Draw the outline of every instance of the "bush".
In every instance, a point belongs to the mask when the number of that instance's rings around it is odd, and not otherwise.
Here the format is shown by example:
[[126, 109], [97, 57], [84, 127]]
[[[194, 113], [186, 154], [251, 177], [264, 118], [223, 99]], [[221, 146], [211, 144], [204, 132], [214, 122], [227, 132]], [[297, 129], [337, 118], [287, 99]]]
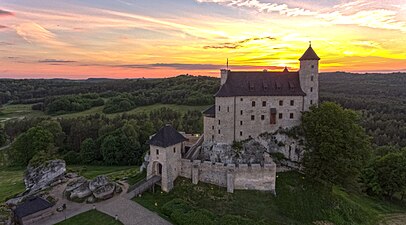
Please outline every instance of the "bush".
[[183, 213], [187, 213], [193, 209], [188, 205], [188, 203], [187, 202], [181, 199], [177, 198], [174, 199], [166, 203], [162, 206], [162, 212], [166, 215], [170, 217], [173, 213], [177, 212], [183, 214]]
[[74, 151], [70, 151], [64, 155], [63, 158], [67, 164], [80, 164], [81, 162], [80, 158], [80, 154]]

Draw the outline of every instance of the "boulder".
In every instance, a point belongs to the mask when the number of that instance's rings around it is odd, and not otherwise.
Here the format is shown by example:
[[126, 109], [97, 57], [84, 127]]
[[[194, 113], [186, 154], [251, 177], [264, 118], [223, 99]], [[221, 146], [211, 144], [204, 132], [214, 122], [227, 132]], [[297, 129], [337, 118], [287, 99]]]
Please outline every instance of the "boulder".
[[96, 177], [96, 178], [89, 182], [89, 188], [92, 192], [99, 188], [108, 184], [112, 182], [105, 176], [103, 175], [99, 176]]
[[66, 171], [66, 165], [65, 161], [61, 160], [50, 160], [38, 166], [33, 166], [29, 165], [25, 171], [24, 180], [25, 185], [27, 190], [31, 192], [44, 189], [64, 175]]
[[74, 199], [77, 198], [82, 199], [87, 197], [91, 195], [92, 193], [92, 192], [89, 188], [89, 181], [86, 180], [86, 181], [79, 186], [75, 189], [70, 192], [70, 196], [69, 194], [70, 199]]
[[70, 192], [76, 189], [86, 182], [88, 181], [83, 177], [78, 177], [74, 180], [73, 180], [67, 184], [65, 191], [68, 192]]
[[93, 193], [93, 194], [96, 198], [100, 200], [104, 200], [110, 198], [114, 196], [114, 193], [116, 185], [113, 183], [109, 183], [96, 189]]

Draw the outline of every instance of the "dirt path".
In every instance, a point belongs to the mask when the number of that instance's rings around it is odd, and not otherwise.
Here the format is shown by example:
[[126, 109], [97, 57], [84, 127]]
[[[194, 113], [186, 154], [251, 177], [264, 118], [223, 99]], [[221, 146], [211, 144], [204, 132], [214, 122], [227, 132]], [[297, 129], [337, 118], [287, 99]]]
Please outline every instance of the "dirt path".
[[380, 224], [381, 225], [405, 225], [406, 223], [406, 214], [402, 213], [403, 214], [392, 214], [387, 216]]

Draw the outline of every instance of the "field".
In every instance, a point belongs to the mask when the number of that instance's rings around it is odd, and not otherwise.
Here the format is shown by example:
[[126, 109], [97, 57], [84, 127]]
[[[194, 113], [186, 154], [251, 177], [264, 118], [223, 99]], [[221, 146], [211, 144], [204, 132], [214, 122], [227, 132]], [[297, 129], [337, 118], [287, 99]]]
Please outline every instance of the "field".
[[39, 111], [35, 111], [31, 109], [32, 104], [20, 104], [12, 105], [11, 104], [0, 107], [0, 123], [5, 121], [9, 119], [27, 117], [33, 117], [42, 116], [46, 115], [43, 112]]
[[[40, 111], [35, 111], [31, 109], [32, 105], [28, 104], [21, 104], [19, 105], [6, 105], [0, 108], [0, 123], [13, 118], [32, 117], [47, 116], [46, 114]], [[165, 104], [153, 104], [155, 105], [144, 106], [138, 107], [132, 110], [125, 112], [123, 112], [129, 114], [143, 113], [147, 113], [154, 110], [159, 109], [164, 107], [169, 108], [182, 113], [186, 112], [189, 110], [194, 110], [203, 111], [210, 106], [189, 106], [185, 105]], [[90, 109], [81, 112], [66, 114], [55, 116], [52, 117], [56, 118], [73, 118], [87, 116], [97, 114], [104, 114], [102, 110], [103, 110], [103, 105], [98, 107], [94, 107]], [[123, 113], [115, 113], [111, 114], [105, 114], [109, 117], [114, 117], [119, 115]]]
[[[159, 191], [144, 193], [142, 197], [133, 199], [147, 208], [158, 213], [176, 224], [281, 224], [292, 225], [313, 224], [318, 221], [330, 221], [337, 225], [351, 224], [366, 225], [378, 224], [385, 214], [401, 212], [400, 206], [367, 197], [360, 194], [346, 192], [336, 187], [332, 189], [319, 183], [313, 184], [296, 172], [278, 173], [276, 197], [269, 193], [254, 191], [237, 191], [233, 194], [227, 193], [225, 189], [213, 185], [205, 184], [194, 185], [187, 179], [177, 179], [174, 190], [170, 193], [164, 193]], [[192, 215], [197, 218], [196, 221], [190, 219]]]
[[25, 171], [21, 168], [18, 168], [0, 167], [0, 203], [5, 201], [7, 199], [25, 190], [25, 187], [23, 181], [23, 171]]
[[91, 210], [91, 211], [86, 212], [73, 217], [57, 224], [58, 225], [108, 225], [121, 225], [122, 223], [109, 216], [105, 214], [95, 210]]

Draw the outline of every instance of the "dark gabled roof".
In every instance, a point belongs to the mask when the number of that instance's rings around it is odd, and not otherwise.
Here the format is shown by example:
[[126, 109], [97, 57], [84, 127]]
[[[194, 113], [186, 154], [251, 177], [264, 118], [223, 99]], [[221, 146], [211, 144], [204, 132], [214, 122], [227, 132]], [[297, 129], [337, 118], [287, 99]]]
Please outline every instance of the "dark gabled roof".
[[166, 125], [159, 130], [148, 142], [148, 144], [165, 148], [179, 143], [185, 141], [189, 140], [186, 138], [170, 125]]
[[216, 112], [215, 107], [215, 105], [210, 106], [208, 109], [207, 109], [202, 112], [203, 115], [211, 117], [215, 117], [215, 110]]
[[303, 96], [307, 95], [302, 91], [300, 84], [299, 77], [299, 72], [269, 72], [265, 71], [255, 72], [252, 71], [238, 72], [229, 71], [226, 82], [221, 86], [219, 90], [215, 95], [217, 97], [246, 96]]
[[19, 205], [18, 205], [14, 211], [15, 216], [20, 219], [29, 215], [31, 215], [35, 213], [49, 208], [53, 206], [51, 203], [44, 199], [39, 197], [35, 197], [35, 198], [30, 199]]
[[315, 52], [311, 46], [309, 46], [309, 47], [299, 60], [301, 61], [304, 60], [320, 60], [320, 59]]

